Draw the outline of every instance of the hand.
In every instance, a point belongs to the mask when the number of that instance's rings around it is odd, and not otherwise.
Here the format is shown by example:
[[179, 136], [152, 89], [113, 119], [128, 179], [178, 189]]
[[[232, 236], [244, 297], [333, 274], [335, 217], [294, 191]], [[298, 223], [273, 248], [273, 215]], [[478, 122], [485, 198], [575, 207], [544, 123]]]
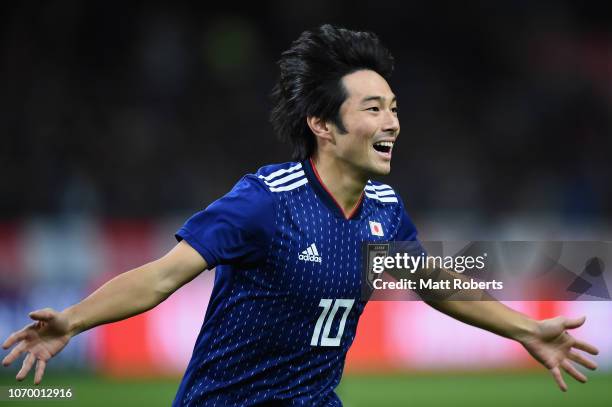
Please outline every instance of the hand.
[[26, 326], [22, 329], [11, 334], [2, 345], [3, 349], [7, 349], [13, 345], [17, 344], [7, 356], [2, 361], [3, 366], [8, 366], [13, 362], [23, 353], [27, 353], [22, 366], [16, 377], [17, 381], [22, 381], [37, 361], [35, 372], [34, 384], [38, 385], [41, 381], [43, 376], [47, 361], [62, 350], [68, 343], [72, 336], [69, 330], [69, 323], [66, 316], [50, 308], [45, 309], [34, 311], [29, 314], [30, 318], [36, 321]]
[[572, 349], [576, 348], [596, 356], [599, 352], [597, 348], [583, 341], [577, 340], [565, 330], [580, 327], [587, 319], [584, 317], [573, 319], [561, 317], [538, 321], [533, 332], [518, 339], [530, 354], [550, 371], [562, 391], [567, 391], [567, 386], [562, 376], [560, 367], [575, 379], [583, 383], [587, 382], [587, 377], [577, 369], [571, 362], [575, 362], [592, 370], [597, 369], [597, 363]]

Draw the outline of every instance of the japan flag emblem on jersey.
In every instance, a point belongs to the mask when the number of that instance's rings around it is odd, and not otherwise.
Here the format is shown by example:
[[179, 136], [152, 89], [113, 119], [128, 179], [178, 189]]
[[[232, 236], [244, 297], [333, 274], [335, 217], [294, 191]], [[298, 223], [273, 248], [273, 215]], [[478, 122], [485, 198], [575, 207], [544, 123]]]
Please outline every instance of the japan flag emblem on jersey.
[[377, 236], [384, 236], [384, 235], [381, 223], [379, 222], [373, 221], [369, 221], [370, 229], [372, 235]]

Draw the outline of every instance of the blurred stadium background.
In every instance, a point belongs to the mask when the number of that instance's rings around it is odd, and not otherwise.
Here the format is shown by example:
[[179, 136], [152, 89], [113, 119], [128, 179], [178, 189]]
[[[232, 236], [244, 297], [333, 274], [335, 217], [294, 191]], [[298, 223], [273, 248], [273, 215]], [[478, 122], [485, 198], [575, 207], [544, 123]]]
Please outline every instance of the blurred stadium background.
[[[278, 72], [274, 61], [302, 30], [327, 22], [377, 32], [396, 57], [396, 71], [391, 84], [399, 98], [402, 132], [388, 181], [399, 190], [424, 240], [609, 240], [612, 235], [612, 169], [612, 14], [606, 2], [554, 1], [441, 2], [411, 3], [312, 0], [308, 2], [263, 1], [233, 9], [196, 5], [110, 4], [106, 2], [24, 2], [0, 6], [1, 139], [0, 164], [0, 339], [25, 324], [28, 311], [48, 305], [60, 310], [82, 298], [112, 276], [155, 258], [174, 244], [173, 233], [187, 217], [226, 192], [244, 174], [264, 164], [289, 160], [289, 149], [275, 140], [268, 122], [269, 93]], [[588, 315], [587, 325], [575, 333], [600, 347], [600, 370], [586, 386], [571, 382], [569, 394], [560, 394], [551, 379], [514, 343], [460, 324], [418, 302], [377, 302], [367, 306], [339, 391], [347, 406], [470, 404], [565, 404], [608, 405], [612, 400], [612, 307], [610, 302], [515, 302], [510, 305], [540, 319], [555, 315]], [[203, 319], [214, 274], [206, 272], [153, 311], [123, 322], [104, 326], [77, 337], [49, 367], [45, 384], [75, 387], [78, 405], [167, 405], [173, 397]], [[12, 384], [16, 365], [0, 373], [0, 387]]]

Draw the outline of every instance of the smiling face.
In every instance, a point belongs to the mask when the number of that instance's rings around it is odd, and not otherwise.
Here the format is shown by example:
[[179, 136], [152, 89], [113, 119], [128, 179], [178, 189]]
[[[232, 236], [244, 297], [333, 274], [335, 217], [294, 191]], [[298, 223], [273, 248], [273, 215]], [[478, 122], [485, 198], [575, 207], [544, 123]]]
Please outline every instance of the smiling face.
[[347, 97], [340, 108], [340, 117], [346, 131], [346, 134], [333, 124], [329, 126], [332, 141], [329, 150], [337, 159], [342, 161], [361, 175], [385, 175], [389, 173], [393, 147], [400, 130], [396, 99], [386, 80], [376, 72], [369, 70], [359, 70], [343, 77], [342, 82], [347, 93]]

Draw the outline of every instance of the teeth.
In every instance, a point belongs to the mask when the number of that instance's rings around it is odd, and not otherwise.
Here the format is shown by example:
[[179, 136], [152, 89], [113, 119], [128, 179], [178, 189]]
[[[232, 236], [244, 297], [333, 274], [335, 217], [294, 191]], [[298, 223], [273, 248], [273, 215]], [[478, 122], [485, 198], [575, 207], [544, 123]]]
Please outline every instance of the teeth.
[[377, 145], [388, 147], [393, 147], [393, 142], [388, 141], [384, 141], [382, 142], [378, 142], [374, 144]]

